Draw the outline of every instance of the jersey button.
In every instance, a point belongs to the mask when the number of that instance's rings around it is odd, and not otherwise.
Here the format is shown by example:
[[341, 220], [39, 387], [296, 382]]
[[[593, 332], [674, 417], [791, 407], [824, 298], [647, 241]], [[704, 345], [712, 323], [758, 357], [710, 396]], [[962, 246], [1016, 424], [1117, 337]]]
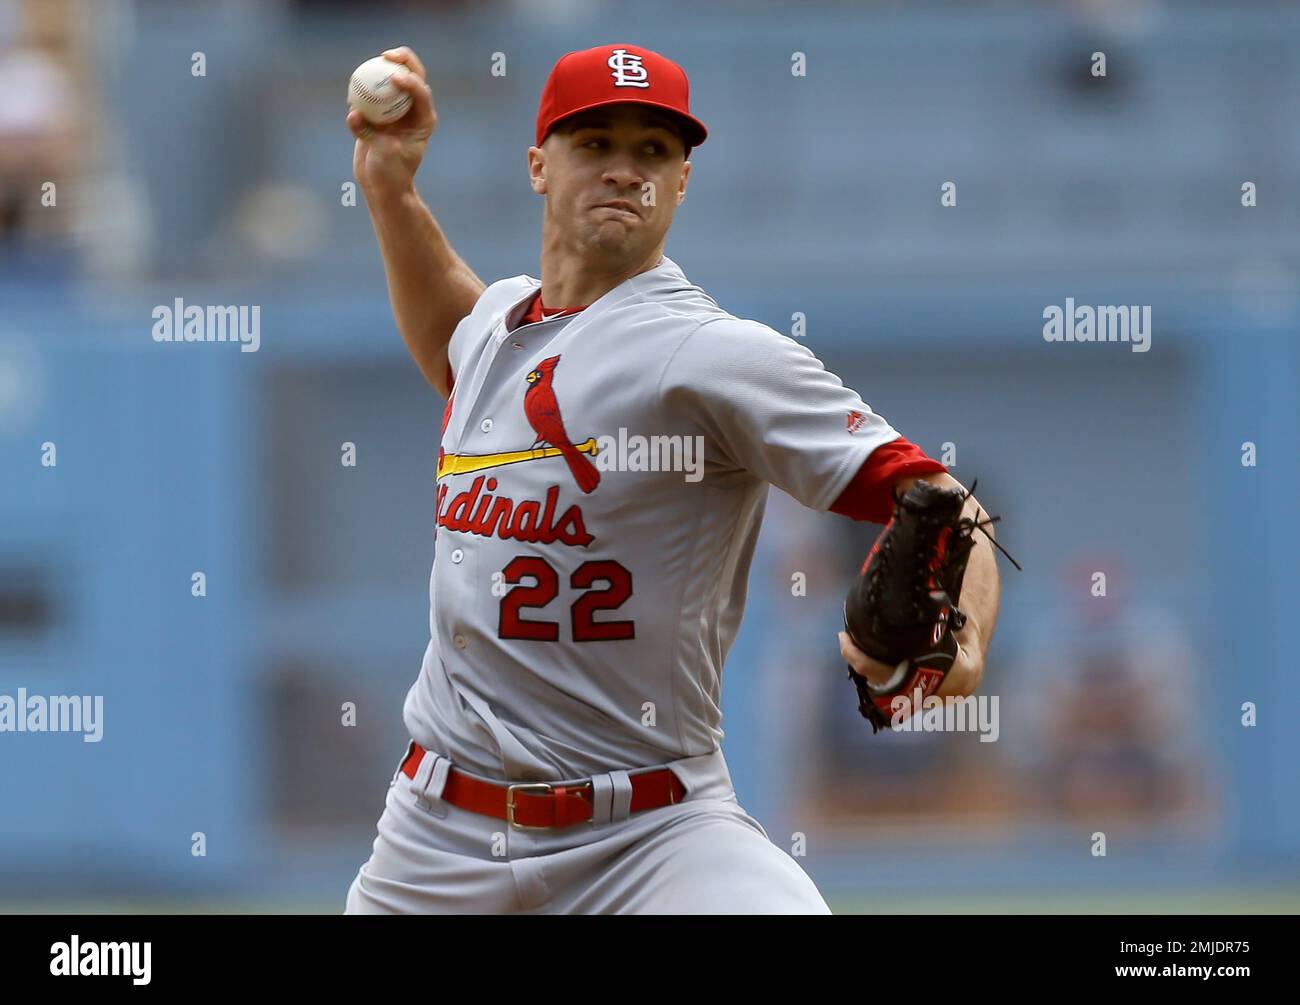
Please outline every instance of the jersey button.
[[462, 650], [466, 648], [466, 640], [464, 636], [460, 634], [456, 634], [453, 638], [453, 642], [456, 648]]
[[450, 557], [452, 562], [455, 564], [461, 563], [464, 557], [464, 553], [462, 549], [456, 548], [451, 553]]
[[488, 433], [493, 429], [493, 420], [490, 418], [484, 418], [480, 424], [481, 432]]

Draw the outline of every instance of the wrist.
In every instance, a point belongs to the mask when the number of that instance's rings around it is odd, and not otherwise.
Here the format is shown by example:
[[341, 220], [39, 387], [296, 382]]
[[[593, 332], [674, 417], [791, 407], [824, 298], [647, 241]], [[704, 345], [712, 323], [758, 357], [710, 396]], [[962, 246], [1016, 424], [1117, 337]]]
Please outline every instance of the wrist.
[[962, 628], [954, 633], [964, 648], [983, 656], [986, 648], [986, 644], [975, 617], [965, 612], [965, 622]]
[[380, 185], [362, 186], [362, 191], [368, 205], [373, 213], [380, 214], [404, 213], [418, 208], [423, 204], [412, 182], [408, 185]]

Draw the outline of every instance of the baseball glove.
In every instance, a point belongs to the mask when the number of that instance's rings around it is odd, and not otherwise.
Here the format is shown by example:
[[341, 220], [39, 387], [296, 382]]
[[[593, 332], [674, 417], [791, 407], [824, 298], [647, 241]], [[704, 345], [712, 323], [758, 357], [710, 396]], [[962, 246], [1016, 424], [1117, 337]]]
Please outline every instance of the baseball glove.
[[960, 631], [968, 617], [957, 607], [975, 530], [996, 522], [999, 516], [980, 521], [962, 515], [965, 501], [975, 490], [944, 489], [924, 480], [917, 480], [901, 498], [895, 488], [893, 516], [872, 546], [844, 605], [844, 627], [853, 643], [870, 657], [897, 668], [891, 680], [878, 687], [849, 667], [848, 677], [857, 686], [860, 713], [871, 722], [874, 733], [890, 724], [892, 699], [899, 694], [913, 695], [919, 689], [922, 699], [937, 692], [959, 653], [955, 632]]

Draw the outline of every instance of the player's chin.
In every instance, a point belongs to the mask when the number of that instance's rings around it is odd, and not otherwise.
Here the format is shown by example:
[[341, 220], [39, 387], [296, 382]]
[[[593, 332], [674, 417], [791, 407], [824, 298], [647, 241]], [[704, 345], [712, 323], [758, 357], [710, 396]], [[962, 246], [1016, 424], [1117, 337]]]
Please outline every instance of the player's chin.
[[593, 248], [606, 252], [630, 252], [636, 250], [643, 242], [642, 234], [614, 222], [604, 222], [590, 230], [588, 244]]
[[594, 222], [593, 229], [597, 234], [604, 235], [607, 239], [609, 235], [620, 235], [624, 240], [645, 232], [644, 223], [638, 218], [621, 215], [599, 219]]

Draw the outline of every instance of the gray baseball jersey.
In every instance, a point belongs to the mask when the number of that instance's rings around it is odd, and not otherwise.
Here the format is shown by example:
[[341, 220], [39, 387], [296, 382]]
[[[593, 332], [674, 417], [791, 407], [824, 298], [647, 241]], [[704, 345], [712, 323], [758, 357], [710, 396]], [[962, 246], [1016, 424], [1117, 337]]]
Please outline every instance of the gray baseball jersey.
[[515, 327], [541, 282], [525, 275], [493, 283], [455, 330], [448, 351], [456, 382], [444, 415], [438, 479], [435, 557], [430, 582], [430, 638], [419, 677], [407, 696], [404, 714], [412, 739], [478, 775], [516, 780], [577, 778], [617, 768], [655, 765], [714, 752], [722, 740], [720, 700], [722, 668], [741, 622], [750, 567], [770, 483], [812, 509], [827, 510], [874, 449], [900, 436], [799, 342], [755, 321], [736, 318], [688, 280], [675, 262], [664, 256], [657, 266], [622, 283], [579, 313]]

